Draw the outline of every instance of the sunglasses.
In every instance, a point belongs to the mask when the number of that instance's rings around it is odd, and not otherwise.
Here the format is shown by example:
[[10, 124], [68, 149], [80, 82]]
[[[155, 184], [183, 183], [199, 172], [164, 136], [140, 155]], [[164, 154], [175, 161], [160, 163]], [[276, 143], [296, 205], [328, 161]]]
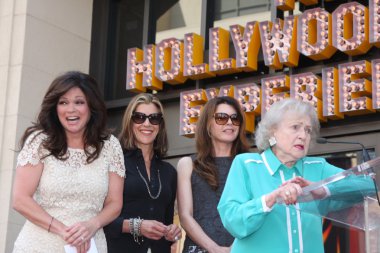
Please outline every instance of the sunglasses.
[[232, 124], [236, 126], [240, 126], [241, 122], [241, 121], [240, 117], [236, 114], [233, 114], [229, 115], [226, 113], [216, 113], [215, 112], [214, 117], [216, 124], [220, 125], [224, 125], [227, 124], [228, 120], [231, 119]]
[[162, 113], [155, 113], [147, 115], [143, 113], [138, 112], [134, 112], [132, 115], [132, 121], [137, 124], [141, 124], [145, 122], [147, 118], [152, 125], [159, 125], [161, 122], [163, 118], [162, 115]]

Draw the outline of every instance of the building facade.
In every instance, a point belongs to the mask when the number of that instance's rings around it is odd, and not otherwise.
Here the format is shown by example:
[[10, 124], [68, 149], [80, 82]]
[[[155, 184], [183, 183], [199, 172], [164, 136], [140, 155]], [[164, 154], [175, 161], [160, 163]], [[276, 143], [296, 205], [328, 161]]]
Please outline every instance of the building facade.
[[[284, 11], [275, 6], [278, 1], [228, 0], [80, 0], [56, 1], [0, 0], [0, 97], [0, 252], [11, 252], [15, 238], [24, 222], [23, 218], [11, 209], [11, 193], [19, 140], [24, 130], [35, 118], [43, 96], [48, 86], [55, 76], [69, 70], [78, 70], [89, 73], [99, 81], [107, 104], [109, 115], [109, 126], [118, 131], [124, 110], [134, 93], [126, 89], [127, 85], [127, 72], [128, 48], [143, 48], [147, 45], [153, 44], [157, 45], [169, 38], [175, 38], [183, 42], [186, 34], [195, 33], [204, 39], [203, 62], [210, 63], [209, 55], [210, 28], [219, 27], [229, 32], [231, 24], [246, 27], [247, 23], [254, 21], [263, 22], [301, 14], [309, 10], [321, 7], [332, 14], [346, 1], [317, 1], [311, 5], [296, 2], [294, 9]], [[183, 109], [181, 105], [181, 94], [195, 90], [222, 89], [232, 85], [236, 90], [247, 84], [255, 84], [263, 89], [263, 79], [285, 75], [290, 76], [305, 73], [312, 73], [322, 79], [324, 69], [364, 60], [371, 62], [380, 58], [380, 50], [375, 46], [371, 46], [365, 52], [354, 55], [347, 54], [338, 50], [329, 57], [314, 60], [301, 54], [297, 66], [284, 66], [276, 70], [268, 66], [261, 47], [257, 56], [257, 70], [238, 71], [202, 79], [190, 78], [175, 85], [164, 82], [161, 90], [146, 90], [156, 93], [164, 105], [169, 136], [169, 150], [167, 160], [175, 165], [179, 158], [195, 152], [194, 140], [182, 132]], [[380, 111], [375, 108], [372, 113], [350, 113], [333, 120], [329, 118], [322, 122], [321, 136], [336, 141], [361, 142], [373, 157], [380, 156]], [[362, 161], [361, 146], [353, 144], [337, 144], [331, 145], [315, 144], [311, 150], [310, 154], [324, 156], [341, 167], [348, 168]], [[342, 252], [353, 252], [361, 246], [349, 239], [342, 239]], [[347, 231], [338, 232], [329, 244], [336, 248], [337, 237], [346, 238], [360, 238]], [[227, 44], [231, 58], [236, 58], [236, 51], [231, 38]], [[255, 114], [254, 125], [260, 120], [260, 112], [247, 111], [247, 115]], [[357, 3], [370, 8], [371, 1], [357, 1]], [[374, 98], [375, 94], [372, 89], [372, 94], [367, 91], [366, 96]], [[373, 78], [367, 76], [368, 81], [374, 82]], [[252, 139], [251, 143], [253, 152], [255, 147]], [[289, 89], [282, 89], [286, 92], [290, 94]], [[311, 30], [317, 25], [310, 25]], [[251, 138], [253, 133], [247, 133]]]
[[0, 7], [0, 80], [0, 187], [0, 252], [12, 252], [13, 244], [25, 220], [19, 214], [12, 210], [11, 201], [12, 183], [15, 171], [15, 161], [17, 156], [18, 142], [23, 132], [35, 119], [43, 97], [50, 83], [57, 75], [69, 70], [79, 70], [89, 72], [93, 0], [69, 1], [50, 1], [0, 0]]

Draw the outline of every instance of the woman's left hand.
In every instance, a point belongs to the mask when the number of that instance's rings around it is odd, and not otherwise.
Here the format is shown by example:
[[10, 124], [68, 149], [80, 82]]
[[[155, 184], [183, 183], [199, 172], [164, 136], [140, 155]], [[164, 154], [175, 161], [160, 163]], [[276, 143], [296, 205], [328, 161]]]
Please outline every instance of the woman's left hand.
[[83, 222], [79, 222], [74, 224], [66, 229], [67, 234], [66, 235], [64, 239], [67, 243], [78, 248], [78, 247], [84, 245], [82, 244], [87, 244], [96, 232], [97, 228], [93, 222], [89, 221], [85, 221]]
[[177, 225], [173, 224], [172, 224], [167, 227], [167, 230], [165, 234], [165, 238], [166, 240], [174, 242], [181, 239], [182, 235], [182, 231], [181, 230]]
[[81, 245], [76, 247], [77, 253], [87, 253], [90, 248], [90, 240], [89, 240], [87, 241], [86, 241], [82, 244]]
[[301, 177], [297, 176], [297, 177], [291, 179], [283, 183], [281, 186], [283, 186], [287, 184], [292, 183], [298, 184], [301, 188], [305, 187], [311, 184], [312, 182], [309, 181]]
[[[297, 184], [302, 188], [303, 188], [312, 184], [313, 182], [307, 180], [301, 177], [296, 177], [282, 184], [285, 185], [289, 183], [293, 183]], [[325, 198], [328, 194], [325, 188], [326, 187], [320, 187], [310, 192], [313, 196], [314, 199], [321, 199]]]

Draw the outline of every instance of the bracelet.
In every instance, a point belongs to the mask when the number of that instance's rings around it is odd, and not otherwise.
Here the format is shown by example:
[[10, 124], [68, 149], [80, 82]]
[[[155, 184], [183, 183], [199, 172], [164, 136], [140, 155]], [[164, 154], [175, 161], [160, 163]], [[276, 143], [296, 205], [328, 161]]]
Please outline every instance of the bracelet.
[[129, 220], [129, 229], [131, 234], [134, 234], [133, 224], [134, 220], [135, 219], [131, 218]]
[[137, 233], [138, 236], [142, 236], [141, 233], [141, 226], [143, 219], [140, 219], [139, 217], [139, 221]]
[[49, 227], [48, 225], [48, 230], [46, 230], [50, 233], [51, 226], [53, 222], [54, 218], [52, 215], [50, 222]]
[[133, 238], [136, 243], [140, 244], [145, 241], [144, 240], [143, 237], [141, 233], [141, 226], [143, 219], [142, 220], [139, 216], [138, 218], [132, 218], [129, 220], [130, 232], [132, 234]]

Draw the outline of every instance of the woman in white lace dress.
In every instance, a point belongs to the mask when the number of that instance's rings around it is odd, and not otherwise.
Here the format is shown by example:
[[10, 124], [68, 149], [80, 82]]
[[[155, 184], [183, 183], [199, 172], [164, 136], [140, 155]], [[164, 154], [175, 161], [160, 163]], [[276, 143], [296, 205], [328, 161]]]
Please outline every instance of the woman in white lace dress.
[[41, 109], [36, 122], [26, 130], [21, 142], [22, 149], [18, 156], [16, 173], [13, 192], [13, 207], [24, 216], [27, 220], [15, 243], [13, 252], [44, 253], [64, 253], [64, 245], [70, 245], [76, 248], [78, 253], [83, 253], [89, 250], [92, 237], [99, 253], [108, 251], [102, 227], [118, 217], [122, 206], [122, 196], [125, 171], [122, 151], [118, 140], [106, 131], [106, 109], [95, 80], [91, 77], [80, 72], [68, 72], [54, 79], [42, 102]]

